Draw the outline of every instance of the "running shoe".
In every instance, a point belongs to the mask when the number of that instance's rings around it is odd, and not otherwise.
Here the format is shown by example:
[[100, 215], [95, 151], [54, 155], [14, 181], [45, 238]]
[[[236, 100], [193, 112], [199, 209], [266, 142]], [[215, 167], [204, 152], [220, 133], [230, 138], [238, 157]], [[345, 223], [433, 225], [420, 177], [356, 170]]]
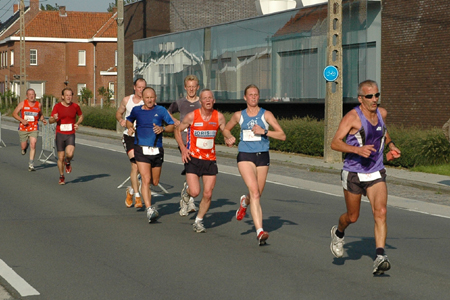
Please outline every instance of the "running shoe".
[[149, 223], [156, 221], [156, 220], [159, 216], [159, 214], [157, 210], [156, 209], [152, 207], [148, 207], [147, 210], [147, 217], [149, 221]]
[[66, 159], [65, 164], [65, 170], [67, 174], [71, 173], [72, 169], [70, 162], [69, 163]]
[[239, 209], [236, 212], [236, 219], [239, 221], [243, 219], [245, 217], [246, 213], [247, 207], [245, 207], [241, 204], [245, 203], [246, 195], [242, 195], [240, 199], [240, 205]]
[[204, 226], [202, 221], [197, 221], [195, 222], [194, 222], [193, 226], [193, 230], [198, 233], [206, 233], [206, 230]]
[[129, 193], [131, 187], [127, 187], [126, 192], [126, 199], [125, 201], [126, 207], [130, 208], [132, 206], [133, 200], [133, 195]]
[[64, 185], [65, 183], [65, 178], [62, 174], [59, 179], [59, 183], [60, 185]]
[[270, 237], [269, 236], [268, 232], [264, 231], [262, 231], [258, 234], [257, 239], [260, 247], [261, 246], [266, 244], [266, 240]]
[[142, 208], [143, 206], [142, 202], [141, 197], [135, 197], [135, 208]]
[[22, 155], [25, 155], [27, 151], [27, 149], [22, 149], [21, 152]]
[[184, 200], [180, 200], [180, 210], [179, 212], [180, 216], [187, 216], [188, 214], [188, 205]]
[[377, 255], [376, 259], [374, 260], [373, 267], [373, 274], [376, 275], [380, 275], [384, 274], [384, 272], [389, 270], [391, 267], [390, 261], [386, 255]]
[[30, 171], [35, 171], [34, 165], [33, 164], [29, 164], [29, 165], [28, 171], [32, 172]]
[[181, 192], [181, 199], [187, 204], [189, 201], [190, 197], [187, 191], [188, 187], [187, 182], [184, 182], [184, 186]]
[[330, 249], [333, 255], [337, 258], [338, 258], [342, 257], [344, 252], [343, 248], [344, 242], [344, 238], [340, 238], [336, 235], [336, 231], [338, 227], [339, 226], [335, 225], [331, 228], [331, 238]]
[[197, 210], [197, 208], [194, 202], [194, 198], [192, 197], [191, 196], [187, 205], [187, 211], [188, 213], [192, 212], [196, 212]]

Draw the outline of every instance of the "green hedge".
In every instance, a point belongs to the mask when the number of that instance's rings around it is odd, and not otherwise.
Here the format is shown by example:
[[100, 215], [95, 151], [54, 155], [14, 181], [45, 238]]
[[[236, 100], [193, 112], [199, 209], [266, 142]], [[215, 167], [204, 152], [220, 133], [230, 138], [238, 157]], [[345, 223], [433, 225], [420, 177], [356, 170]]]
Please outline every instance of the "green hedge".
[[[385, 161], [386, 165], [409, 168], [424, 165], [436, 165], [450, 163], [450, 143], [447, 141], [440, 128], [425, 129], [417, 127], [413, 128], [407, 128], [395, 126], [390, 126], [388, 129], [392, 139], [395, 143], [402, 153], [400, 158], [389, 162]], [[297, 153], [315, 156], [323, 156], [324, 148], [324, 121], [308, 117], [303, 118], [283, 119], [278, 121], [286, 134], [286, 141], [282, 141], [271, 139], [270, 146], [271, 149], [291, 153]], [[114, 130], [116, 129], [115, 108], [106, 108], [102, 109], [93, 107], [82, 107], [84, 118], [83, 125], [100, 128]], [[232, 133], [236, 139], [236, 146], [239, 142], [239, 126], [234, 126]], [[220, 131], [216, 137], [216, 144], [224, 144], [224, 140]], [[227, 121], [231, 118], [232, 113], [223, 113]], [[173, 133], [166, 133], [165, 136], [169, 137], [173, 137]], [[176, 114], [173, 116], [177, 117], [180, 115]]]
[[114, 108], [103, 108], [103, 109], [95, 107], [82, 106], [81, 108], [82, 110], [84, 119], [83, 120], [82, 125], [87, 126], [104, 129], [115, 130], [116, 128], [116, 121], [115, 117], [116, 109]]

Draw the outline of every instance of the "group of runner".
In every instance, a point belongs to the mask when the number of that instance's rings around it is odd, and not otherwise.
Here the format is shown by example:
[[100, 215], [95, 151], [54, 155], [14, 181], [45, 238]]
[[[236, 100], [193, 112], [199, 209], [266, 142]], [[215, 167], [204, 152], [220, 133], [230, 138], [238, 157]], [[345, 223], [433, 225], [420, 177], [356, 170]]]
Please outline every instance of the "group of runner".
[[[123, 144], [131, 164], [131, 187], [127, 187], [125, 203], [127, 207], [133, 207], [133, 195], [137, 209], [142, 207], [141, 194], [144, 201], [148, 222], [154, 222], [159, 216], [156, 206], [152, 206], [150, 186], [159, 184], [164, 155], [162, 136], [164, 132], [173, 132], [179, 148], [186, 178], [181, 194], [180, 215], [185, 216], [198, 210], [193, 200], [201, 194], [200, 177], [203, 182], [203, 189], [197, 215], [192, 229], [198, 233], [207, 232], [202, 220], [209, 209], [218, 171], [216, 160], [215, 139], [218, 129], [222, 132], [227, 146], [231, 147], [237, 142], [231, 131], [235, 125], [240, 124], [240, 141], [238, 146], [237, 165], [248, 191], [240, 199], [236, 215], [238, 222], [244, 218], [249, 206], [259, 245], [265, 245], [269, 235], [263, 228], [263, 218], [261, 200], [270, 164], [269, 138], [285, 140], [286, 136], [273, 113], [258, 106], [260, 92], [256, 85], [246, 86], [244, 93], [247, 109], [235, 112], [227, 123], [223, 115], [213, 108], [215, 101], [212, 90], [203, 89], [198, 96], [199, 84], [197, 77], [189, 75], [184, 82], [187, 95], [170, 106], [168, 110], [156, 104], [157, 96], [155, 90], [147, 85], [144, 79], [137, 79], [134, 84], [134, 94], [123, 99], [116, 113], [116, 120], [126, 128], [123, 135]], [[387, 200], [386, 173], [383, 163], [383, 151], [386, 146], [395, 157], [399, 157], [401, 152], [395, 145], [388, 134], [385, 122], [387, 111], [378, 107], [379, 91], [377, 83], [368, 79], [358, 85], [358, 99], [360, 104], [344, 116], [332, 141], [331, 149], [346, 153], [341, 177], [347, 211], [340, 216], [338, 225], [332, 226], [330, 250], [337, 259], [344, 255], [344, 232], [347, 227], [358, 220], [362, 195], [366, 195], [371, 203], [375, 224], [376, 253], [373, 265], [373, 274], [379, 275], [390, 269], [391, 264], [384, 251], [387, 232], [386, 213]], [[64, 184], [64, 165], [66, 173], [70, 173], [75, 143], [75, 132], [83, 119], [79, 106], [72, 102], [73, 91], [66, 87], [62, 92], [62, 101], [53, 108], [49, 122], [56, 123], [56, 143], [58, 154], [59, 183]], [[29, 171], [35, 170], [33, 164], [39, 119], [46, 124], [41, 111], [41, 106], [36, 100], [34, 90], [28, 89], [27, 100], [20, 103], [12, 114], [20, 123], [19, 130], [22, 154], [25, 154], [30, 140], [30, 152]], [[180, 112], [180, 121], [172, 115]], [[138, 173], [143, 185], [139, 188]]]
[[[69, 88], [63, 88], [61, 98], [63, 99], [54, 106], [49, 119], [50, 124], [56, 123], [56, 132], [55, 141], [58, 159], [57, 164], [60, 176], [59, 179], [59, 185], [65, 185], [64, 168], [67, 174], [72, 172], [71, 160], [73, 159], [75, 147], [75, 132], [80, 124], [83, 120], [82, 112], [78, 104], [72, 102], [73, 98], [73, 90]], [[30, 147], [29, 166], [28, 171], [35, 171], [34, 164], [34, 160], [36, 149], [36, 143], [39, 132], [39, 120], [45, 125], [48, 125], [42, 112], [42, 105], [36, 99], [36, 95], [34, 89], [28, 89], [26, 93], [27, 99], [20, 102], [13, 112], [13, 117], [20, 122], [19, 127], [19, 136], [21, 144], [21, 151], [22, 155], [26, 154], [28, 147]]]

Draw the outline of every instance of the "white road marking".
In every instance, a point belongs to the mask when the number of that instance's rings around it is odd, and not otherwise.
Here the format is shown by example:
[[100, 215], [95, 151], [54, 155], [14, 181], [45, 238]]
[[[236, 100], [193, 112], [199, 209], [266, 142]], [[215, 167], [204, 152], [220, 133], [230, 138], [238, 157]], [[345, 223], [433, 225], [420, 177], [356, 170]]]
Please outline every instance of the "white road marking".
[[4, 278], [21, 296], [29, 296], [40, 295], [40, 293], [30, 285], [11, 268], [2, 260], [0, 258], [0, 277]]

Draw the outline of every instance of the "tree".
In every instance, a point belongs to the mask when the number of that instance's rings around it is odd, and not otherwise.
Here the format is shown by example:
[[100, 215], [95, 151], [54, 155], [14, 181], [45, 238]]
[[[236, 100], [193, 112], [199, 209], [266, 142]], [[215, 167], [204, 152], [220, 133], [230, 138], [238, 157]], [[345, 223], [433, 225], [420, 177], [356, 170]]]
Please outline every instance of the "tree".
[[40, 9], [43, 11], [58, 11], [59, 9], [59, 5], [55, 3], [55, 6], [49, 5], [51, 4], [46, 4], [45, 6], [42, 4], [41, 3]]
[[103, 87], [98, 88], [98, 94], [102, 97], [103, 101], [103, 105], [106, 107], [110, 107], [111, 103], [111, 99], [113, 96], [113, 91], [102, 86]]
[[86, 87], [82, 87], [80, 91], [80, 95], [81, 103], [84, 105], [89, 105], [89, 100], [93, 98], [93, 92], [87, 88]]

